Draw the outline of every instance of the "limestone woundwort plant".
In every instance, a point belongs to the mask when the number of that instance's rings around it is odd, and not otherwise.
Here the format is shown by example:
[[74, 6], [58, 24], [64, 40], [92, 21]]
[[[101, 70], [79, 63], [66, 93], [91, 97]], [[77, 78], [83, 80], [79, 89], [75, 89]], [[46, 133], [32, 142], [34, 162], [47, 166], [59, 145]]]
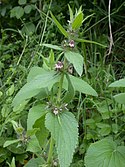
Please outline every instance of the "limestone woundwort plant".
[[[70, 108], [69, 106], [70, 102], [74, 100], [75, 94], [76, 91], [93, 96], [97, 96], [96, 91], [88, 84], [80, 78], [83, 72], [83, 67], [84, 61], [83, 57], [79, 52], [77, 48], [77, 42], [86, 42], [93, 43], [103, 46], [95, 42], [82, 39], [78, 37], [80, 27], [85, 19], [81, 7], [74, 15], [69, 5], [70, 20], [68, 21], [69, 25], [66, 31], [56, 19], [52, 13], [51, 14], [52, 18], [64, 37], [65, 37], [63, 42], [61, 46], [46, 44], [42, 45], [51, 48], [48, 59], [42, 55], [43, 61], [43, 67], [32, 67], [28, 75], [27, 79], [27, 83], [22, 87], [13, 100], [13, 104], [14, 108], [18, 108], [20, 106], [25, 104], [30, 103], [31, 97], [33, 101], [34, 99], [33, 105], [28, 114], [27, 125], [27, 131], [25, 134], [25, 138], [27, 142], [27, 149], [25, 150], [32, 152], [37, 155], [44, 152], [46, 155], [43, 164], [50, 166], [52, 165], [56, 156], [55, 153], [55, 147], [57, 152], [58, 160], [60, 167], [69, 167], [71, 162], [73, 158], [73, 154], [78, 143], [78, 123], [73, 113], [70, 112]], [[17, 142], [22, 142], [22, 139], [18, 139], [13, 141], [9, 141], [5, 142], [4, 147]], [[60, 54], [55, 56], [52, 49], [54, 49], [60, 51]], [[76, 77], [75, 74], [79, 74]]]

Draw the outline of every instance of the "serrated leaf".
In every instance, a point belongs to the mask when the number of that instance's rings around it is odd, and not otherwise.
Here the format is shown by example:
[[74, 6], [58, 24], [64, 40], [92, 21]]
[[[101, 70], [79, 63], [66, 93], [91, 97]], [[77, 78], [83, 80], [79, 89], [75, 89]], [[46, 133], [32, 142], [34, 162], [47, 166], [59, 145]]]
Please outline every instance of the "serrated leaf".
[[94, 166], [99, 167], [124, 167], [125, 165], [125, 146], [117, 146], [117, 144], [113, 141], [110, 139], [104, 139], [102, 140], [101, 140], [90, 145], [90, 146], [87, 151], [87, 153], [85, 157], [85, 166], [88, 167], [96, 167]]
[[17, 143], [22, 140], [18, 139], [14, 139], [16, 140], [9, 140], [4, 143], [3, 147], [7, 147], [12, 144]]
[[65, 51], [65, 56], [68, 61], [73, 64], [74, 67], [77, 73], [81, 76], [83, 71], [83, 58], [81, 54], [80, 56], [80, 54], [75, 52], [67, 51], [66, 53]]
[[86, 82], [83, 80], [71, 75], [69, 75], [70, 77], [70, 79], [75, 90], [76, 91], [86, 94], [94, 96], [98, 96], [96, 91]]
[[41, 75], [38, 75], [32, 80], [24, 85], [17, 94], [13, 100], [12, 104], [14, 105], [12, 106], [17, 106], [21, 104], [24, 101], [36, 95], [40, 92], [41, 88], [45, 88], [48, 87], [49, 91], [55, 83], [59, 81], [60, 76], [55, 74], [57, 74], [57, 72], [55, 71], [45, 71], [47, 72], [43, 72], [45, 73]]
[[78, 142], [78, 124], [73, 114], [69, 112], [65, 111], [63, 113], [57, 116], [52, 113], [47, 113], [46, 118], [45, 124], [47, 128], [51, 133], [52, 136], [55, 141], [56, 146], [59, 160], [60, 166], [61, 167], [69, 167], [70, 164], [73, 158], [73, 154], [75, 150], [76, 146]]
[[56, 45], [48, 44], [42, 44], [43, 46], [53, 49], [63, 51], [63, 48], [60, 47]]
[[75, 30], [79, 29], [81, 27], [83, 19], [83, 13], [82, 12], [78, 14], [74, 20], [72, 24], [72, 29]]
[[51, 16], [53, 19], [56, 25], [64, 36], [67, 37], [68, 37], [68, 33], [57, 20], [54, 15], [50, 12]]
[[125, 104], [125, 93], [120, 93], [114, 96], [116, 102], [120, 103], [121, 104]]
[[73, 85], [72, 84], [70, 80], [70, 78], [68, 74], [66, 74], [66, 76], [68, 83], [68, 89], [63, 99], [62, 99], [64, 103], [69, 103], [73, 98], [75, 94]]
[[40, 104], [36, 106], [33, 106], [30, 110], [28, 114], [27, 123], [27, 130], [31, 130], [32, 129], [34, 124], [36, 121], [37, 120], [46, 114], [46, 106], [42, 104]]
[[109, 85], [109, 87], [125, 87], [125, 78], [123, 79], [121, 79], [114, 82]]

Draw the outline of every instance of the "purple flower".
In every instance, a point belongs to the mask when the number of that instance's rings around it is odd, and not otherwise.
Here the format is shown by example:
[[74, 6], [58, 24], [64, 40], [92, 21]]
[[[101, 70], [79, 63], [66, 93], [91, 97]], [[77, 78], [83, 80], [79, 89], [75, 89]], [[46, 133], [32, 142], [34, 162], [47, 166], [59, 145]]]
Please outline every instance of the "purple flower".
[[63, 62], [59, 61], [55, 64], [55, 68], [58, 70], [61, 70], [62, 69], [64, 65], [63, 66]]
[[75, 43], [74, 40], [70, 40], [69, 45], [72, 49], [73, 48], [75, 47]]

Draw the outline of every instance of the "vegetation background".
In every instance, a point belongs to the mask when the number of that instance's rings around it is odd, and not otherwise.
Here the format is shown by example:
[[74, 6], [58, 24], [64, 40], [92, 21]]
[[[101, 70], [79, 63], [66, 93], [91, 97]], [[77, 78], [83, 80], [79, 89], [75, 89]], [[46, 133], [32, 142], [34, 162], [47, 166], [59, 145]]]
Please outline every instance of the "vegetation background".
[[[34, 167], [39, 165], [36, 161], [30, 162], [31, 159], [39, 156], [31, 151], [25, 151], [25, 145], [20, 149], [14, 144], [4, 148], [5, 141], [12, 139], [18, 138], [16, 131], [14, 127], [15, 122], [18, 122], [20, 126], [26, 129], [28, 112], [31, 107], [34, 103], [33, 99], [26, 106], [25, 104], [17, 108], [12, 108], [12, 101], [16, 94], [26, 82], [27, 76], [30, 70], [34, 66], [42, 66], [43, 62], [42, 55], [44, 55], [47, 59], [50, 48], [43, 47], [42, 43], [48, 43], [61, 46], [64, 39], [57, 27], [55, 25], [51, 18], [50, 10], [65, 29], [66, 29], [69, 18], [68, 4], [69, 4], [74, 13], [81, 6], [86, 19], [79, 32], [80, 38], [97, 42], [107, 46], [106, 49], [92, 43], [78, 44], [78, 48], [84, 57], [84, 71], [82, 75], [82, 79], [89, 83], [96, 91], [98, 93], [98, 97], [86, 96], [78, 93], [70, 104], [70, 111], [74, 113], [79, 124], [79, 143], [74, 155], [71, 167], [83, 167], [85, 164], [85, 156], [88, 149], [91, 144], [97, 141], [100, 141], [105, 138], [110, 137], [120, 146], [124, 146], [125, 136], [125, 105], [124, 98], [120, 99], [114, 98], [114, 95], [124, 92], [125, 83], [117, 88], [109, 88], [110, 84], [115, 81], [124, 78], [125, 74], [125, 13], [125, 0], [114, 1], [96, 0], [76, 0], [72, 1], [64, 0], [18, 0], [0, 0], [0, 166], [5, 167], [7, 166], [14, 167], [28, 166], [28, 161], [30, 167], [33, 162]], [[55, 166], [58, 164], [58, 160], [55, 159], [52, 165]], [[46, 160], [46, 154], [42, 150], [42, 157]], [[110, 21], [109, 18], [109, 6], [110, 8]], [[37, 160], [41, 163], [41, 158]], [[91, 167], [90, 163], [87, 167]], [[111, 34], [113, 38], [111, 40]]]

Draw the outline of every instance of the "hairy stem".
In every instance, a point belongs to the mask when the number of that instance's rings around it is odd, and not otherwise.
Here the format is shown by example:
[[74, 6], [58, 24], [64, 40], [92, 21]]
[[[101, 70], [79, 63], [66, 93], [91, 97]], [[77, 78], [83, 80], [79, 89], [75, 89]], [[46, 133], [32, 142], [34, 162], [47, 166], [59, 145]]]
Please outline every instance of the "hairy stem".
[[60, 103], [61, 99], [61, 95], [63, 82], [64, 78], [64, 73], [62, 73], [61, 76], [59, 83], [59, 87], [58, 91], [57, 102]]
[[51, 135], [50, 141], [49, 154], [48, 155], [47, 164], [49, 164], [50, 165], [52, 161], [53, 149], [54, 141]]

